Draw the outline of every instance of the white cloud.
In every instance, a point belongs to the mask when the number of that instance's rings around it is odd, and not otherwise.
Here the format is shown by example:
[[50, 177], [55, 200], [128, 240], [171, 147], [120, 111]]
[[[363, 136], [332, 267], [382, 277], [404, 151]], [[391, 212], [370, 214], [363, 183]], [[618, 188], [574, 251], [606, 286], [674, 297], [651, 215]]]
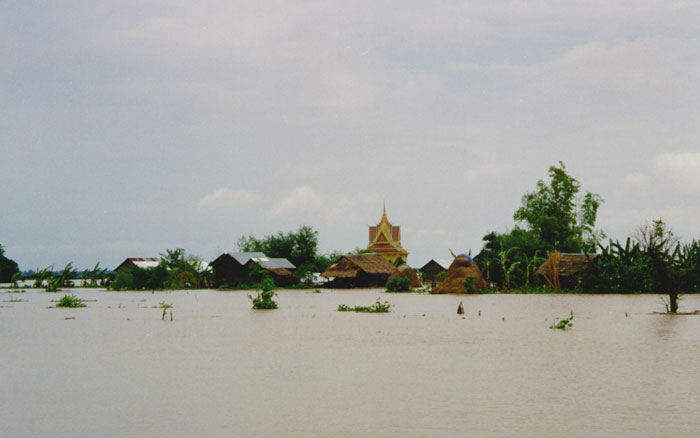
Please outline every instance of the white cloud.
[[225, 187], [223, 187], [212, 193], [208, 194], [198, 201], [198, 206], [201, 208], [228, 208], [232, 207], [253, 204], [258, 197], [253, 193], [244, 189], [236, 189]]
[[666, 153], [658, 156], [654, 163], [656, 170], [660, 172], [659, 177], [670, 180], [676, 183], [676, 188], [681, 189], [686, 188], [694, 191], [700, 188], [700, 152], [692, 153]]
[[381, 199], [376, 193], [360, 192], [350, 194], [341, 192], [327, 193], [318, 193], [308, 185], [298, 187], [269, 209], [267, 217], [274, 220], [287, 219], [299, 220], [310, 223], [321, 223], [326, 226], [337, 227], [342, 227], [362, 221], [368, 211], [376, 212], [381, 204]]

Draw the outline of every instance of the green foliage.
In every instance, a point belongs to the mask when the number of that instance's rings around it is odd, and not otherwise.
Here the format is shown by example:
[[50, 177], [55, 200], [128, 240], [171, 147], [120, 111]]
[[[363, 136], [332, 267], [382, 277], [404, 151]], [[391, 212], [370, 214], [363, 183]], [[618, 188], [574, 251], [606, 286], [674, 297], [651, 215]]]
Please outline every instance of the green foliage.
[[43, 287], [44, 280], [47, 280], [53, 277], [53, 272], [54, 266], [52, 265], [48, 267], [41, 269], [37, 269], [34, 276], [35, 280], [33, 287], [38, 288]]
[[338, 312], [346, 312], [351, 311], [365, 313], [386, 313], [390, 312], [391, 305], [387, 301], [381, 302], [378, 298], [376, 302], [373, 306], [360, 306], [350, 307], [344, 304], [340, 304], [338, 307]]
[[69, 262], [62, 271], [58, 273], [58, 287], [73, 287], [73, 280], [78, 277], [77, 270], [73, 268], [72, 262]]
[[197, 288], [206, 287], [211, 284], [212, 277], [211, 272], [204, 261], [198, 257], [188, 254], [181, 247], [173, 250], [167, 249], [165, 253], [161, 253], [161, 263], [159, 267], [153, 268], [147, 287], [151, 289], [174, 289]]
[[100, 268], [100, 264], [101, 263], [97, 262], [93, 269], [83, 271], [82, 277], [85, 281], [84, 285], [87, 287], [97, 287], [104, 286], [106, 281], [108, 277], [108, 270], [105, 268]]
[[56, 305], [56, 307], [68, 307], [73, 308], [86, 307], [83, 301], [75, 296], [76, 295], [70, 294], [72, 295], [64, 295], [59, 301]]
[[318, 232], [308, 225], [303, 225], [295, 232], [282, 232], [272, 235], [268, 235], [260, 239], [252, 235], [247, 236], [243, 236], [236, 242], [239, 250], [247, 252], [262, 252], [272, 258], [286, 258], [298, 268], [304, 265], [313, 265], [317, 256], [318, 244]]
[[565, 330], [571, 328], [573, 325], [573, 321], [574, 317], [572, 314], [570, 317], [561, 319], [557, 318], [555, 319], [555, 323], [549, 327], [550, 329]]
[[483, 237], [484, 245], [481, 251], [474, 259], [479, 266], [490, 284], [495, 284], [503, 289], [532, 287], [535, 270], [545, 260], [544, 256], [554, 249], [563, 252], [593, 252], [604, 234], [594, 228], [599, 206], [603, 201], [599, 195], [591, 193], [579, 195], [580, 183], [566, 172], [564, 164], [560, 162], [558, 166], [550, 166], [548, 173], [549, 181], [538, 180], [535, 191], [525, 194], [522, 199], [522, 204], [514, 214], [514, 219], [526, 228], [517, 225], [510, 231], [504, 233], [490, 232]]
[[550, 180], [548, 184], [542, 180], [538, 181], [535, 191], [524, 195], [522, 199], [522, 205], [514, 214], [514, 220], [525, 223], [546, 246], [546, 250], [557, 250], [561, 252], [589, 252], [594, 250], [599, 240], [604, 236], [594, 229], [598, 209], [603, 200], [599, 195], [588, 192], [584, 196], [579, 196], [580, 184], [576, 179], [567, 174], [564, 164], [560, 161], [558, 166], [550, 166], [548, 173]]
[[48, 279], [47, 284], [45, 290], [47, 292], [58, 292], [60, 289], [60, 279], [57, 277], [52, 277]]
[[447, 271], [441, 271], [443, 272], [439, 272], [436, 276], [435, 274], [434, 281], [436, 283], [440, 283], [445, 280], [445, 279], [447, 275]]
[[113, 290], [117, 291], [124, 290], [135, 290], [134, 281], [134, 276], [131, 269], [117, 272], [114, 279], [109, 286]]
[[465, 280], [465, 285], [467, 294], [468, 293], [475, 293], [476, 291], [475, 284], [476, 280], [474, 277], [468, 276]]
[[20, 272], [15, 272], [11, 277], [11, 282], [13, 287], [18, 287], [18, 284], [19, 282], [22, 278], [22, 273]]
[[484, 245], [481, 251], [474, 259], [482, 271], [488, 283], [493, 283], [504, 289], [515, 287], [526, 287], [530, 285], [533, 271], [545, 260], [539, 255], [545, 253], [545, 245], [533, 231], [525, 230], [516, 226], [512, 231], [505, 233], [490, 232], [483, 237]]
[[583, 277], [582, 286], [586, 292], [605, 293], [655, 293], [668, 294], [669, 298], [668, 312], [677, 312], [680, 293], [700, 293], [700, 242], [694, 240], [689, 243], [680, 243], [661, 219], [653, 221], [650, 225], [642, 226], [633, 233], [634, 241], [629, 237], [624, 245], [610, 240], [608, 246], [600, 246], [600, 255], [590, 264]]
[[20, 272], [17, 264], [14, 260], [10, 259], [5, 256], [5, 251], [4, 247], [0, 243], [0, 283], [3, 283], [12, 281], [12, 276], [15, 274]]
[[208, 286], [211, 282], [211, 275], [206, 264], [198, 257], [186, 254], [184, 249], [179, 248], [174, 250], [166, 250], [165, 254], [161, 254], [161, 262], [158, 266], [145, 269], [136, 266], [126, 271], [121, 271], [116, 274], [114, 279], [109, 286], [112, 290], [153, 290], [199, 288]]
[[404, 277], [396, 276], [389, 279], [386, 284], [386, 288], [387, 292], [411, 292], [411, 279]]
[[638, 242], [633, 242], [629, 237], [623, 245], [618, 242], [609, 241], [608, 246], [600, 246], [600, 254], [588, 267], [583, 274], [581, 286], [585, 292], [598, 293], [620, 293], [624, 294], [637, 293], [647, 293], [655, 291], [657, 287], [655, 278], [651, 269], [651, 259]]
[[258, 292], [256, 297], [249, 295], [248, 296], [252, 303], [255, 310], [268, 309], [278, 309], [278, 304], [274, 300], [275, 293], [274, 291], [275, 285], [273, 280], [269, 278], [264, 278], [257, 288]]

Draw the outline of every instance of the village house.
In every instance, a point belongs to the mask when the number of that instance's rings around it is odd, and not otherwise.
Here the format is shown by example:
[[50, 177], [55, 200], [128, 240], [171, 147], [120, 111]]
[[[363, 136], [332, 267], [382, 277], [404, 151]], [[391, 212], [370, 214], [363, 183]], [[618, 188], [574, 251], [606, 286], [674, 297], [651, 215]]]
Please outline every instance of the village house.
[[293, 274], [295, 266], [285, 258], [270, 258], [261, 252], [228, 252], [222, 254], [209, 264], [213, 271], [215, 288], [223, 285], [227, 285], [232, 287], [241, 284], [249, 284], [251, 280], [249, 274], [251, 269], [255, 266], [267, 270], [278, 285], [284, 285], [293, 284], [296, 280]]
[[453, 260], [436, 259], [432, 259], [422, 267], [418, 270], [422, 273], [423, 281], [432, 283], [437, 275], [443, 272], [446, 272]]
[[159, 258], [148, 257], [144, 258], [132, 257], [124, 260], [114, 271], [115, 273], [128, 271], [136, 267], [143, 269], [153, 268], [158, 266], [161, 263]]
[[383, 287], [392, 274], [398, 274], [399, 270], [382, 256], [378, 254], [364, 253], [366, 254], [350, 254], [342, 256], [320, 275], [331, 280], [330, 286], [344, 288], [359, 287]]

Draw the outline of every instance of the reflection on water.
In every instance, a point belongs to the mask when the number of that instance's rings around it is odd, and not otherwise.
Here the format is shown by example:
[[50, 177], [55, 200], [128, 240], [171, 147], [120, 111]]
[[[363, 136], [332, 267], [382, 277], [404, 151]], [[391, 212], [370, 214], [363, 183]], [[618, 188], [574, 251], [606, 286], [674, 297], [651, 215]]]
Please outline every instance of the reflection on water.
[[[112, 293], [77, 290], [77, 296], [97, 300], [84, 309], [47, 309], [61, 295], [32, 291], [20, 295], [27, 302], [3, 302], [0, 314], [0, 436], [173, 436], [392, 436], [696, 436], [700, 423], [700, 397], [696, 395], [694, 377], [700, 366], [700, 316], [651, 315], [663, 309], [657, 296], [498, 295], [461, 296], [393, 295], [377, 290], [349, 291], [280, 291], [278, 311], [252, 311], [245, 292], [181, 291], [166, 293]], [[392, 314], [337, 313], [337, 304], [370, 305], [379, 297], [395, 305]], [[548, 329], [555, 317], [566, 317], [574, 312], [574, 329], [565, 332]], [[161, 321], [161, 300], [173, 305], [174, 321]], [[700, 297], [689, 296], [681, 303], [683, 311], [700, 308]], [[459, 300], [464, 303], [465, 316], [455, 314]]]

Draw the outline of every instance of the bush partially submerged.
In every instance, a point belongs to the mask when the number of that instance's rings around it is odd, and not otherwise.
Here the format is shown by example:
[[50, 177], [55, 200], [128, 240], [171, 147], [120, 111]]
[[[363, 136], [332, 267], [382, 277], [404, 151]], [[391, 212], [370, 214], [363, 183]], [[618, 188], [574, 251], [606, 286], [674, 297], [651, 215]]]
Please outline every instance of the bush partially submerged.
[[387, 301], [381, 302], [378, 298], [376, 302], [373, 306], [360, 306], [350, 307], [344, 304], [340, 304], [338, 307], [338, 311], [342, 312], [346, 312], [350, 311], [366, 313], [386, 313], [390, 312], [391, 305]]
[[275, 284], [273, 280], [269, 278], [264, 278], [257, 288], [258, 292], [257, 296], [255, 298], [249, 294], [247, 295], [253, 304], [253, 309], [258, 310], [278, 309], [278, 304], [274, 301], [275, 291], [274, 293]]
[[411, 282], [410, 278], [404, 277], [396, 276], [388, 280], [386, 284], [386, 288], [387, 292], [411, 292]]
[[71, 308], [86, 307], [83, 301], [75, 296], [76, 295], [70, 294], [72, 295], [64, 295], [59, 301], [56, 305], [56, 307], [69, 307]]

